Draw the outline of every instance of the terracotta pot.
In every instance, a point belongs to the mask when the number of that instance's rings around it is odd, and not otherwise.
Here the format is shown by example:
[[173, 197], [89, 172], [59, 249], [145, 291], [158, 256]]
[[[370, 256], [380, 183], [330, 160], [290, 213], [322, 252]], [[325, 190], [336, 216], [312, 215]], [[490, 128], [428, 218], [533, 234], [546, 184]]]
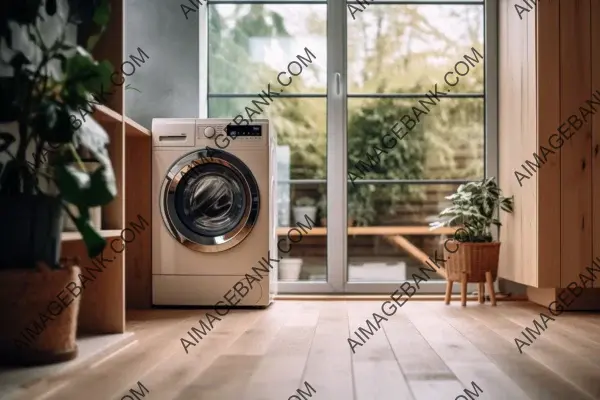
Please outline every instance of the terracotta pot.
[[9, 269], [0, 271], [0, 314], [2, 318], [0, 325], [0, 360], [11, 364], [26, 365], [40, 365], [66, 361], [76, 357], [78, 351], [76, 343], [77, 321], [81, 296], [76, 297], [65, 287], [71, 282], [79, 283], [78, 276], [80, 269], [76, 266], [59, 269], [40, 268], [36, 270], [18, 269]]
[[[494, 282], [497, 277], [499, 257], [500, 242], [482, 243], [472, 243], [466, 242], [462, 243], [454, 240], [449, 240], [444, 247], [444, 255], [445, 263], [440, 263], [440, 266], [445, 266], [447, 274], [449, 280], [460, 282], [463, 273], [467, 273], [467, 282], [473, 283], [485, 281], [485, 273], [490, 270]], [[447, 250], [449, 249], [455, 252], [453, 253]]]

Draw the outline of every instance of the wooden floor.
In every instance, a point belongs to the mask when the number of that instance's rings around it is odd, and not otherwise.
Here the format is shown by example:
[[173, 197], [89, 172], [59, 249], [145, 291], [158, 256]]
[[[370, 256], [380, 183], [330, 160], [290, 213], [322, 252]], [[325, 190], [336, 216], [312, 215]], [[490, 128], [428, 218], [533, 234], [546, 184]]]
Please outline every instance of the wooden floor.
[[407, 302], [399, 313], [380, 323], [383, 327], [352, 354], [346, 338], [361, 326], [366, 328], [365, 319], [373, 320], [372, 312], [382, 315], [380, 301], [278, 301], [266, 310], [235, 310], [215, 323], [216, 328], [186, 354], [180, 341], [193, 326], [199, 328], [198, 320], [205, 312], [198, 310], [147, 310], [128, 313], [128, 329], [135, 331], [137, 340], [120, 352], [85, 369], [48, 381], [40, 381], [19, 393], [18, 399], [80, 399], [93, 400], [120, 399], [140, 382], [149, 390], [144, 399], [255, 400], [286, 400], [307, 382], [316, 390], [310, 400], [451, 400], [462, 394], [465, 388], [474, 392], [471, 381], [482, 389], [478, 399], [600, 399], [600, 315], [579, 313], [563, 314], [548, 322], [547, 330], [520, 354], [513, 340], [527, 327], [534, 328], [532, 322], [544, 309], [526, 302], [500, 302], [496, 308], [471, 302], [464, 309], [457, 303], [445, 306], [440, 302]]

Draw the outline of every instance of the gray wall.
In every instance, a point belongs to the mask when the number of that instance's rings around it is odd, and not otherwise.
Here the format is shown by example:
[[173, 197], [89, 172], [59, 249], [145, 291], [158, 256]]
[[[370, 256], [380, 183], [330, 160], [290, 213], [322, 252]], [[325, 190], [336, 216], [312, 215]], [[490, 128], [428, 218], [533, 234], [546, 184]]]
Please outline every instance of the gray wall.
[[125, 85], [129, 84], [140, 91], [125, 90], [126, 115], [151, 130], [152, 118], [169, 117], [199, 117], [199, 32], [198, 13], [189, 13], [187, 21], [180, 7], [181, 1], [149, 0], [125, 0], [125, 60], [131, 55], [138, 55], [137, 47], [140, 47], [150, 57], [130, 77], [126, 77]]

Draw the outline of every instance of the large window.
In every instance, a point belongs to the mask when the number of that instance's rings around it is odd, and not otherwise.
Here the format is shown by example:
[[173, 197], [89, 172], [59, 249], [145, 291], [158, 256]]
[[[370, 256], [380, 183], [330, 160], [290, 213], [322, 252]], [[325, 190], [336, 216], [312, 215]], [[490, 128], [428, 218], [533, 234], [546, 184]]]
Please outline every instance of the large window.
[[[466, 55], [476, 59], [473, 50], [485, 55], [484, 24], [486, 17], [484, 1], [377, 1], [360, 3], [339, 1], [209, 1], [206, 60], [208, 80], [206, 111], [207, 117], [269, 118], [278, 141], [279, 205], [278, 224], [281, 232], [309, 213], [321, 229], [315, 229], [283, 257], [301, 261], [300, 274], [296, 277], [286, 272], [282, 278], [310, 282], [325, 282], [333, 276], [343, 276], [346, 282], [389, 282], [403, 280], [420, 262], [389, 235], [380, 234], [379, 227], [426, 227], [446, 204], [445, 197], [461, 183], [480, 179], [489, 174], [489, 155], [486, 149], [486, 67], [482, 58], [471, 64], [468, 72], [455, 65]], [[381, 147], [381, 139], [404, 115], [412, 113], [434, 88], [446, 88], [445, 74], [450, 71], [461, 80], [418, 120], [416, 127], [393, 148], [372, 162], [365, 157], [377, 146]], [[347, 242], [343, 244], [345, 265], [328, 265], [328, 251], [333, 251], [327, 227], [331, 211], [340, 212], [340, 204], [330, 205], [333, 200], [347, 204]], [[440, 248], [440, 235], [423, 233], [404, 234], [406, 240], [429, 255]], [[345, 152], [344, 168], [328, 171], [329, 160], [336, 150]], [[341, 193], [327, 194], [330, 179], [349, 180]], [[253, 102], [269, 90], [273, 93], [268, 105]], [[290, 61], [299, 60], [298, 55], [312, 60], [290, 67]], [[327, 268], [345, 268], [344, 274], [333, 274]], [[370, 169], [360, 169], [361, 162], [370, 163]], [[342, 85], [343, 106], [337, 96]]]

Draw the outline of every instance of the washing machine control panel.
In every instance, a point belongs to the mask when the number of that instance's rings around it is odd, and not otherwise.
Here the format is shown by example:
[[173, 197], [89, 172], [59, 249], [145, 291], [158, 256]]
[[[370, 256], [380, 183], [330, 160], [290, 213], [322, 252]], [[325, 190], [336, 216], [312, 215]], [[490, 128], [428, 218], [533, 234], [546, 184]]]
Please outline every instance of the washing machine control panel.
[[227, 136], [234, 138], [253, 138], [262, 136], [262, 129], [261, 125], [230, 125], [225, 128]]
[[201, 140], [221, 138], [226, 136], [236, 140], [242, 139], [244, 142], [249, 141], [259, 141], [267, 135], [264, 125], [257, 124], [253, 125], [198, 125], [197, 134], [197, 138]]

